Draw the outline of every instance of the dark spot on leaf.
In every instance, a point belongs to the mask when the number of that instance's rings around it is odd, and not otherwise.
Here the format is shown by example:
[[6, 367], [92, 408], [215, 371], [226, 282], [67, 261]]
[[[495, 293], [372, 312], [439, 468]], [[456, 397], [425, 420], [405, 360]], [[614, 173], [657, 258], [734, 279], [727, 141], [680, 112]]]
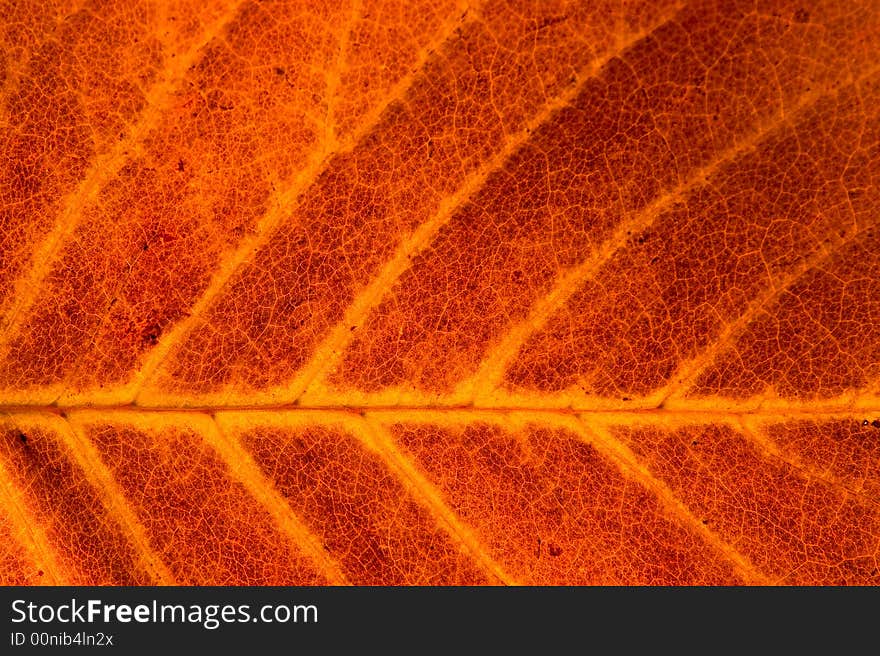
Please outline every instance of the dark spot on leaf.
[[286, 72], [284, 68], [280, 67], [274, 67], [274, 71], [276, 75], [280, 76], [284, 76]]
[[20, 441], [21, 442], [26, 445], [28, 441], [28, 438], [26, 434], [20, 431], [19, 430], [17, 436]]
[[795, 22], [800, 23], [805, 23], [809, 21], [810, 15], [808, 11], [802, 8], [798, 8], [794, 13], [793, 17]]
[[181, 172], [185, 171], [185, 164], [184, 160], [180, 159], [179, 159], [177, 163], [177, 170]]
[[568, 19], [568, 15], [560, 15], [558, 16], [548, 16], [538, 21], [536, 27], [529, 31], [540, 31], [557, 24], [564, 22]]
[[875, 428], [880, 429], [880, 420], [875, 420], [871, 422], [871, 425]]
[[551, 543], [548, 548], [550, 556], [557, 557], [563, 553], [563, 548], [555, 544]]
[[141, 343], [146, 344], [155, 345], [157, 343], [162, 331], [160, 326], [157, 324], [149, 324], [141, 333]]
[[43, 570], [38, 570], [37, 576], [43, 576], [44, 574]]
[[147, 251], [149, 248], [149, 246], [147, 242], [144, 242], [141, 247], [142, 249], [142, 251]]

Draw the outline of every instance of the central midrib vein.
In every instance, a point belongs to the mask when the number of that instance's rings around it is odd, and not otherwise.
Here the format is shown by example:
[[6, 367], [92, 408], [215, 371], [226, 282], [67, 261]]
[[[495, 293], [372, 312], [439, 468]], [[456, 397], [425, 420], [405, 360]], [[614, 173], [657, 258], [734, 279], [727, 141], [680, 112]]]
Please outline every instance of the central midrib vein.
[[769, 408], [752, 407], [708, 409], [704, 407], [689, 408], [677, 407], [673, 409], [663, 407], [597, 408], [526, 406], [426, 405], [299, 405], [295, 404], [253, 405], [151, 406], [126, 405], [30, 405], [24, 404], [0, 405], [0, 414], [18, 414], [37, 413], [61, 415], [86, 411], [95, 412], [138, 414], [183, 413], [210, 414], [225, 412], [252, 412], [257, 413], [284, 412], [363, 415], [369, 413], [407, 413], [478, 415], [485, 414], [521, 415], [526, 414], [551, 416], [556, 415], [585, 415], [610, 418], [624, 416], [655, 420], [679, 418], [693, 420], [702, 417], [709, 421], [719, 421], [725, 418], [740, 417], [810, 419], [821, 419], [837, 417], [863, 417], [874, 420], [880, 413], [880, 401], [867, 406], [823, 406], [820, 402], [815, 409], [803, 406], [787, 408], [776, 406]]

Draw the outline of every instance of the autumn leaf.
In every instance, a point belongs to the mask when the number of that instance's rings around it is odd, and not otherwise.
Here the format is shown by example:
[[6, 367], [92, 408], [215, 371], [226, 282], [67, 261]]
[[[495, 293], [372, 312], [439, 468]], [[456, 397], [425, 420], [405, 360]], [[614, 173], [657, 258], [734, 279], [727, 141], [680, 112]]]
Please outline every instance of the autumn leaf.
[[359, 0], [343, 3], [157, 0], [122, 3], [13, 1], [0, 10], [0, 507], [0, 582], [11, 584], [880, 584], [880, 10], [874, 1], [539, 2]]

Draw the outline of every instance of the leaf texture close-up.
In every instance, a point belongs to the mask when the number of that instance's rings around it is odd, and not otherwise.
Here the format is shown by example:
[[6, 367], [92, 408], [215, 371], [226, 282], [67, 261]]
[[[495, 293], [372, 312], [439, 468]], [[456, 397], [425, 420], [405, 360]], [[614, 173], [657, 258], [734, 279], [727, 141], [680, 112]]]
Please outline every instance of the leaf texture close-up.
[[61, 585], [880, 584], [880, 6], [876, 0], [600, 0], [354, 0], [337, 2], [230, 0], [0, 0], [0, 584]]

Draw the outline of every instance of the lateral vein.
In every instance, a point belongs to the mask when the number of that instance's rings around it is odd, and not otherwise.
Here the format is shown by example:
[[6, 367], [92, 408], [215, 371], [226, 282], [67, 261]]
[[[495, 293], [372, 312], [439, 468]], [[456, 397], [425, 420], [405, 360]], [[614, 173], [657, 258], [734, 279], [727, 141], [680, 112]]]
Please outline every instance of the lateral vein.
[[[784, 126], [793, 124], [800, 115], [821, 99], [840, 92], [836, 87], [831, 89], [804, 94], [792, 109], [779, 113], [776, 119], [761, 126], [747, 137], [725, 150], [708, 164], [696, 170], [676, 188], [662, 195], [617, 227], [611, 237], [601, 244], [594, 253], [580, 264], [563, 274], [549, 292], [533, 305], [527, 317], [512, 327], [483, 360], [478, 370], [471, 380], [463, 383], [458, 393], [461, 398], [469, 398], [477, 402], [497, 391], [510, 364], [529, 339], [543, 329], [554, 313], [564, 306], [587, 280], [591, 279], [618, 253], [630, 242], [631, 235], [650, 227], [675, 202], [692, 190], [708, 183], [708, 179], [723, 166], [752, 149]], [[875, 67], [851, 83], [855, 84], [876, 73], [880, 67]], [[723, 335], [715, 343], [724, 341]]]
[[54, 265], [58, 255], [79, 224], [83, 207], [97, 199], [101, 190], [142, 147], [145, 138], [162, 117], [180, 84], [185, 80], [188, 70], [200, 57], [204, 48], [222, 33], [244, 0], [236, 0], [225, 13], [205, 29], [190, 48], [181, 57], [169, 58], [162, 79], [154, 84], [145, 97], [144, 108], [135, 124], [128, 129], [124, 138], [117, 142], [109, 152], [97, 157], [76, 189], [68, 195], [52, 229], [35, 251], [28, 273], [16, 282], [14, 295], [15, 301], [0, 320], [0, 351], [7, 349], [10, 340], [16, 335], [24, 318], [37, 299], [37, 293]]
[[603, 455], [616, 464], [625, 475], [638, 482], [651, 491], [671, 515], [675, 517], [679, 522], [698, 535], [724, 557], [733, 567], [735, 572], [749, 584], [768, 585], [773, 581], [757, 569], [747, 558], [695, 517], [691, 511], [673, 492], [667, 485], [654, 476], [632, 451], [618, 440], [604, 427], [578, 419], [577, 423], [580, 427], [576, 434], [593, 446]]
[[503, 168], [504, 164], [524, 145], [529, 142], [535, 132], [575, 100], [587, 83], [597, 75], [606, 64], [675, 19], [667, 16], [647, 29], [633, 34], [619, 44], [617, 48], [591, 61], [578, 72], [577, 82], [541, 108], [523, 128], [508, 138], [502, 149], [466, 178], [455, 192], [441, 201], [438, 210], [418, 227], [412, 234], [399, 245], [390, 259], [347, 309], [343, 317], [320, 343], [308, 361], [289, 385], [285, 397], [292, 399], [310, 396], [309, 384], [332, 371], [354, 337], [349, 326], [361, 324], [366, 316], [378, 305], [401, 275], [410, 268], [412, 258], [429, 246], [441, 228], [449, 222], [465, 202], [481, 190], [492, 175]]
[[261, 506], [267, 510], [281, 533], [313, 563], [332, 585], [347, 585], [348, 581], [338, 564], [321, 545], [320, 541], [293, 511], [276, 487], [268, 480], [247, 450], [242, 446], [238, 440], [223, 431], [215, 416], [211, 414], [211, 431], [203, 435], [203, 439], [220, 455], [232, 474]]
[[422, 49], [411, 72], [396, 83], [389, 92], [361, 121], [358, 128], [344, 142], [337, 142], [332, 134], [332, 143], [324, 140], [321, 147], [312, 154], [307, 165], [273, 196], [269, 203], [269, 208], [258, 222], [253, 234], [242, 240], [234, 252], [226, 258], [186, 317], [177, 323], [150, 353], [140, 370], [129, 382], [129, 398], [136, 400], [160, 367], [175, 350], [180, 347], [184, 339], [199, 323], [216, 298], [226, 289], [227, 284], [239, 269], [248, 262], [253, 253], [269, 240], [276, 230], [297, 206], [298, 197], [313, 185], [335, 156], [352, 151], [379, 123], [388, 107], [404, 96], [435, 51], [453, 35], [463, 19], [468, 22], [474, 19], [469, 14], [457, 15], [445, 24], [436, 39]]
[[363, 429], [357, 436], [370, 448], [378, 453], [395, 474], [398, 479], [410, 492], [430, 513], [438, 524], [464, 546], [483, 570], [505, 585], [517, 585], [515, 579], [488, 553], [471, 528], [465, 525], [447, 505], [437, 489], [418, 470], [407, 456], [401, 452], [384, 427], [379, 424], [371, 416], [366, 415], [361, 422]]

